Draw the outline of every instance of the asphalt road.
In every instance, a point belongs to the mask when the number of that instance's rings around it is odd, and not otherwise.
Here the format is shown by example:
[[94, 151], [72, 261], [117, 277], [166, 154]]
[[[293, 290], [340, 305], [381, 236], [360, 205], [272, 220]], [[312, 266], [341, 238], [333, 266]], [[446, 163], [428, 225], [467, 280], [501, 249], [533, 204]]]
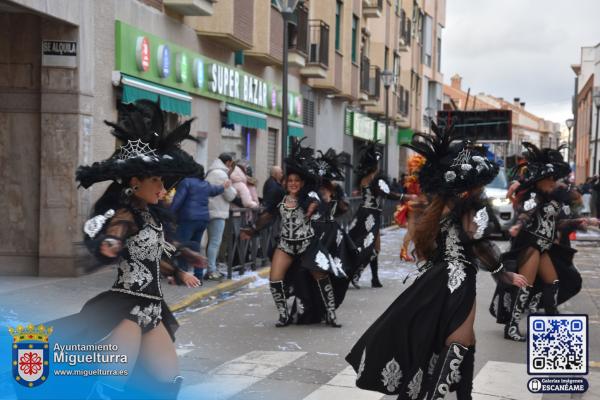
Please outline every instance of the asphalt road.
[[[369, 273], [364, 273], [361, 290], [350, 289], [345, 301], [338, 311], [338, 320], [344, 325], [340, 330], [325, 325], [274, 327], [277, 315], [266, 281], [227, 297], [191, 307], [177, 315], [181, 326], [176, 338], [180, 363], [185, 380], [180, 399], [328, 399], [390, 399], [378, 393], [359, 390], [354, 387], [354, 374], [343, 359], [355, 341], [365, 330], [411, 282], [404, 283], [404, 277], [415, 269], [412, 264], [400, 262], [397, 257], [402, 230], [390, 230], [383, 237], [380, 273], [384, 287], [380, 289], [371, 289]], [[529, 393], [526, 386], [528, 378], [526, 371], [526, 344], [506, 341], [502, 336], [502, 327], [493, 321], [487, 310], [494, 287], [493, 279], [486, 272], [480, 272], [478, 278], [478, 292], [476, 326], [477, 345], [476, 360], [475, 399], [541, 399], [543, 395]], [[587, 287], [576, 299], [565, 305], [563, 312], [585, 312], [590, 314], [590, 335], [594, 337], [590, 346], [590, 360], [600, 360], [600, 349], [597, 342], [599, 321], [598, 314], [597, 289]], [[600, 279], [594, 268], [600, 254], [598, 248], [586, 248], [580, 252], [582, 272], [587, 282], [600, 288]], [[583, 398], [600, 398], [600, 370], [593, 368], [589, 379], [593, 381], [592, 388]], [[570, 398], [566, 395], [545, 395], [543, 399], [557, 399]]]

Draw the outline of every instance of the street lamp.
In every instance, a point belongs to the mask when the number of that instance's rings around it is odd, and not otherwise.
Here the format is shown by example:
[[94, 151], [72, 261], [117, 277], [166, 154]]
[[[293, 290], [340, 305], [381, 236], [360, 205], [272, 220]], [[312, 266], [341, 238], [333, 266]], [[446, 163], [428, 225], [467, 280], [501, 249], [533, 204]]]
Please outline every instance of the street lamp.
[[281, 157], [282, 166], [287, 153], [288, 142], [288, 23], [294, 13], [299, 0], [275, 0], [274, 4], [282, 15], [284, 21], [283, 56], [282, 101], [282, 127], [281, 131], [282, 145]]
[[597, 160], [598, 142], [598, 135], [600, 107], [600, 87], [594, 87], [593, 96], [593, 101], [596, 108], [596, 127], [595, 131], [594, 150], [594, 175], [596, 175], [597, 171], [598, 164]]
[[385, 129], [384, 152], [384, 170], [387, 174], [388, 166], [388, 145], [389, 131], [388, 133], [389, 125], [389, 90], [395, 80], [394, 72], [388, 70], [384, 70], [381, 74], [381, 78], [385, 89]]
[[425, 116], [427, 127], [427, 132], [430, 133], [431, 133], [431, 123], [433, 119], [434, 109], [430, 107], [426, 107], [425, 110]]
[[567, 125], [569, 135], [568, 136], [568, 155], [567, 160], [568, 162], [571, 161], [572, 157], [571, 156], [572, 152], [571, 143], [571, 131], [574, 124], [574, 120], [570, 118], [565, 121], [566, 127]]

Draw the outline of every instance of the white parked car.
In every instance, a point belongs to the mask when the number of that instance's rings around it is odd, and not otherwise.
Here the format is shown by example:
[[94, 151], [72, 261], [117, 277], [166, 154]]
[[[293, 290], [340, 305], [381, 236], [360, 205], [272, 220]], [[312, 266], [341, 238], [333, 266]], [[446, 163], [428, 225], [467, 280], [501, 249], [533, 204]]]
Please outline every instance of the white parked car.
[[490, 232], [495, 233], [499, 233], [507, 238], [509, 229], [513, 224], [514, 212], [512, 204], [510, 200], [506, 198], [508, 185], [504, 168], [500, 168], [499, 172], [495, 179], [485, 187], [485, 194], [489, 201], [489, 204], [492, 211], [490, 218]]

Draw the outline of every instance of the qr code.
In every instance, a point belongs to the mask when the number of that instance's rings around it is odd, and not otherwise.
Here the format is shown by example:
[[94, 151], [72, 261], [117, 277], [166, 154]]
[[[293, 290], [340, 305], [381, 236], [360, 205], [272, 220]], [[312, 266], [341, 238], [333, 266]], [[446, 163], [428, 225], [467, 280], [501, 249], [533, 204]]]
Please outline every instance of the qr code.
[[588, 371], [587, 315], [572, 315], [544, 316], [530, 315], [528, 323], [528, 374], [586, 374]]

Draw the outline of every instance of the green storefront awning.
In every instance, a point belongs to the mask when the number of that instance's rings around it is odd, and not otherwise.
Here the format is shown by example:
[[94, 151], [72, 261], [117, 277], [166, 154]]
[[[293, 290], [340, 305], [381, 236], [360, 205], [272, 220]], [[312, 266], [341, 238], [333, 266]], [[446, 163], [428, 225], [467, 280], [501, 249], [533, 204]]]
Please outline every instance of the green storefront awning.
[[249, 128], [267, 130], [267, 119], [266, 114], [261, 113], [244, 108], [235, 106], [228, 103], [226, 107], [227, 113], [227, 124], [234, 124]]
[[408, 128], [403, 128], [405, 129], [398, 129], [397, 136], [397, 144], [400, 145], [410, 143], [412, 139], [414, 132], [412, 129]]
[[303, 125], [298, 123], [292, 122], [288, 122], [288, 136], [291, 137], [302, 137], [304, 136], [304, 132]]
[[145, 99], [153, 101], [159, 101], [162, 110], [188, 116], [191, 115], [191, 105], [192, 97], [185, 92], [177, 90], [122, 74], [121, 81], [123, 88], [122, 102], [128, 104], [140, 99]]

